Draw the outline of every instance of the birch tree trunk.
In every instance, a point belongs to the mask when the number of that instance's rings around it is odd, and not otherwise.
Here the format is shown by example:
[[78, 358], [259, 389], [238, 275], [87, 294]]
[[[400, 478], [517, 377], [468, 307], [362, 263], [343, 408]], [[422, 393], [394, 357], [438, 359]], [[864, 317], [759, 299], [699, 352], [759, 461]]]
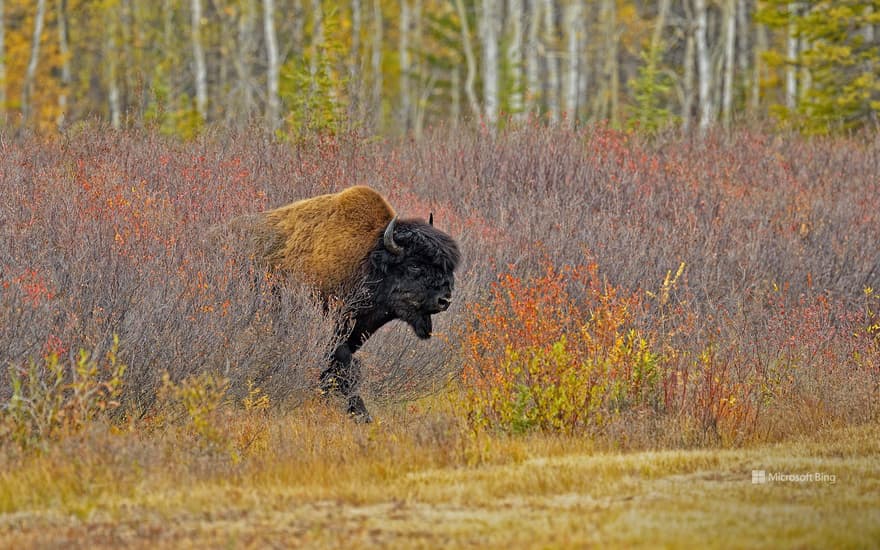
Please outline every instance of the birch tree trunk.
[[461, 116], [461, 93], [460, 70], [457, 64], [450, 69], [451, 107], [451, 126], [457, 130]]
[[319, 65], [321, 61], [322, 51], [324, 43], [323, 30], [323, 12], [321, 0], [312, 0], [311, 5], [311, 10], [313, 18], [312, 41], [311, 47], [312, 53], [310, 60], [310, 72], [311, 82], [309, 94], [313, 96], [317, 93], [317, 77], [320, 69]]
[[523, 103], [523, 20], [524, 15], [523, 6], [523, 0], [508, 0], [507, 11], [508, 11], [507, 20], [508, 24], [507, 39], [508, 45], [506, 57], [510, 79], [509, 86], [509, 96], [510, 110], [515, 120], [520, 121], [524, 120]]
[[573, 1], [567, 7], [566, 11], [565, 24], [567, 36], [567, 62], [565, 103], [564, 107], [569, 125], [573, 128], [578, 118], [578, 101], [580, 64], [579, 51], [580, 39], [583, 34], [583, 21], [580, 1]]
[[[58, 100], [59, 106], [59, 114], [57, 120], [57, 125], [59, 129], [64, 129], [66, 122], [66, 118], [68, 106], [68, 93], [71, 82], [71, 73], [67, 15], [67, 0], [59, 0], [58, 5], [57, 20], [59, 40], [59, 52], [61, 56], [61, 89]], [[2, 42], [2, 31], [0, 31], [0, 42]], [[2, 59], [2, 51], [0, 51], [0, 59]]]
[[762, 61], [761, 52], [766, 51], [769, 42], [767, 34], [767, 29], [764, 25], [758, 24], [756, 31], [756, 43], [753, 52], [753, 68], [751, 86], [752, 90], [750, 103], [752, 112], [757, 113], [760, 106], [760, 93], [761, 73], [763, 65]]
[[578, 48], [580, 66], [579, 71], [578, 88], [579, 108], [583, 117], [588, 114], [588, 109], [587, 98], [588, 98], [591, 73], [591, 62], [589, 54], [590, 50], [590, 45], [588, 25], [588, 21], [584, 20], [584, 31], [583, 35], [580, 39]]
[[118, 64], [122, 95], [121, 100], [122, 112], [125, 113], [132, 99], [129, 95], [135, 87], [136, 69], [141, 66], [135, 55], [134, 42], [134, 12], [131, 0], [118, 0], [118, 16], [119, 20], [118, 35], [119, 53], [115, 54], [121, 58]]
[[789, 15], [791, 22], [788, 27], [786, 43], [787, 47], [786, 51], [788, 63], [786, 67], [785, 78], [785, 103], [787, 108], [794, 109], [797, 103], [797, 76], [795, 62], [798, 55], [798, 39], [795, 25], [793, 20], [797, 11], [797, 3], [790, 3], [788, 6]]
[[[682, 129], [687, 132], [691, 129], [693, 113], [694, 88], [695, 40], [694, 33], [689, 29], [686, 35], [686, 41], [684, 57], [684, 65], [683, 86], [682, 111], [681, 115], [682, 121]], [[692, 20], [689, 16], [687, 20]]]
[[[879, 46], [875, 42], [876, 31], [873, 23], [868, 22], [864, 28], [864, 32], [865, 42], [868, 47], [872, 45]], [[876, 60], [872, 57], [865, 62], [866, 74], [876, 74]], [[874, 16], [874, 10], [873, 6], [867, 6], [865, 9], [865, 17], [870, 18]], [[877, 115], [876, 110], [873, 116], [875, 127], [877, 123]]]
[[415, 137], [420, 139], [424, 121], [425, 106], [431, 96], [434, 79], [432, 72], [425, 69], [419, 55], [413, 56], [412, 52], [425, 52], [424, 31], [422, 24], [422, 0], [413, 0], [410, 22], [410, 63], [411, 71], [410, 75], [411, 99], [410, 122]]
[[263, 19], [267, 56], [267, 106], [266, 115], [270, 131], [274, 133], [278, 129], [280, 120], [279, 74], [280, 68], [274, 17], [274, 0], [263, 0]]
[[610, 0], [609, 5], [610, 9], [609, 24], [609, 50], [608, 57], [609, 71], [611, 79], [611, 120], [612, 126], [619, 127], [619, 119], [620, 79], [619, 56], [619, 44], [617, 28], [617, 15], [616, 2]]
[[460, 21], [462, 44], [466, 62], [467, 70], [465, 82], [465, 92], [471, 111], [475, 117], [479, 117], [481, 113], [481, 109], [477, 100], [474, 85], [476, 74], [476, 60], [470, 38], [470, 32], [465, 8], [463, 0], [456, 0], [456, 7]]
[[349, 114], [350, 118], [359, 121], [361, 120], [362, 94], [361, 48], [362, 18], [362, 9], [361, 0], [351, 0], [351, 22], [352, 26], [351, 33], [352, 38], [351, 49], [349, 55], [349, 65], [348, 69], [349, 85]]
[[[293, 20], [290, 30], [290, 39], [291, 43], [290, 48], [291, 55], [297, 58], [303, 58], [307, 49], [305, 33], [306, 15], [305, 4], [306, 0], [289, 0], [289, 14], [285, 15]], [[286, 19], [282, 16], [282, 20]]]
[[115, 14], [111, 13], [112, 6], [107, 8], [104, 14], [106, 36], [105, 37], [104, 51], [107, 59], [108, 105], [110, 113], [111, 128], [118, 129], [121, 127], [121, 97], [118, 79], [118, 57], [115, 53], [117, 46], [117, 19]]
[[373, 111], [373, 128], [378, 130], [382, 117], [382, 99], [383, 77], [381, 68], [382, 56], [383, 32], [383, 16], [381, 8], [381, 0], [373, 0], [373, 38], [371, 54], [372, 96], [371, 103]]
[[538, 54], [539, 50], [540, 8], [539, 0], [529, 0], [529, 6], [527, 19], [528, 27], [524, 54], [525, 58], [526, 77], [525, 102], [525, 112], [536, 113], [541, 88], [539, 59]]
[[712, 73], [710, 63], [710, 53], [707, 41], [707, 9], [705, 0], [694, 0], [694, 4], [696, 23], [695, 34], [698, 80], [698, 96], [700, 113], [699, 126], [700, 132], [703, 133], [712, 125], [714, 112], [711, 92], [713, 88], [712, 83]]
[[0, 126], [4, 126], [6, 122], [7, 84], [6, 80], [5, 47], [5, 9], [4, 0], [0, 0]]
[[749, 95], [751, 91], [750, 84], [751, 77], [749, 63], [749, 52], [751, 44], [751, 38], [752, 26], [750, 25], [751, 17], [749, 11], [749, 7], [746, 0], [736, 0], [737, 6], [737, 22], [738, 32], [736, 36], [739, 74], [739, 78], [744, 82], [746, 105], [748, 109]]
[[22, 91], [22, 112], [24, 123], [27, 124], [30, 120], [31, 112], [32, 108], [31, 104], [34, 81], [38, 65], [40, 44], [45, 16], [45, 12], [46, 4], [45, 0], [38, 0], [37, 5], [37, 10], [35, 15], [29, 62], [27, 66]]
[[399, 52], [398, 50], [400, 69], [400, 122], [405, 133], [411, 129], [411, 105], [410, 72], [409, 40], [411, 28], [411, 15], [410, 11], [409, 0], [401, 0], [400, 7]]
[[497, 12], [497, 0], [482, 0], [482, 6], [480, 20], [480, 34], [482, 43], [483, 89], [484, 115], [489, 126], [493, 128], [497, 125], [499, 100], [498, 87], [498, 46], [497, 21], [499, 16]]
[[618, 43], [616, 13], [616, 4], [614, 0], [603, 0], [600, 9], [600, 20], [605, 29], [603, 44], [606, 56], [603, 69], [604, 77], [600, 93], [597, 94], [595, 110], [599, 117], [609, 118], [613, 126], [617, 126], [619, 122], [619, 84]]
[[[234, 58], [235, 67], [238, 81], [237, 85], [239, 112], [251, 116], [254, 111], [254, 102], [251, 71], [250, 67], [254, 60], [255, 44], [256, 7], [255, 0], [248, 0], [238, 20], [238, 31], [237, 46]], [[227, 113], [227, 119], [235, 117], [235, 113]]]
[[736, 62], [735, 53], [736, 19], [736, 7], [735, 0], [727, 0], [725, 8], [725, 57], [725, 66], [722, 99], [722, 121], [725, 129], [729, 129], [731, 123], [733, 100], [733, 89], [734, 67]]
[[544, 58], [547, 71], [546, 94], [545, 93], [546, 103], [551, 123], [558, 123], [560, 116], [560, 86], [559, 71], [556, 47], [557, 40], [555, 24], [555, 12], [553, 0], [543, 0], [543, 24], [544, 28], [543, 37]]
[[191, 0], [191, 35], [195, 75], [196, 103], [196, 109], [202, 121], [207, 120], [207, 74], [205, 57], [201, 37], [202, 9], [201, 0]]

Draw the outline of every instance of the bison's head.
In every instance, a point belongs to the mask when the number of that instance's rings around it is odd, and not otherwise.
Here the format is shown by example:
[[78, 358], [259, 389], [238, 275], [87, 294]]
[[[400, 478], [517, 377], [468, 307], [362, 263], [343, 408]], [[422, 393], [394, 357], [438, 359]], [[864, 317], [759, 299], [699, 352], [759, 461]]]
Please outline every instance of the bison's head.
[[417, 336], [423, 339], [429, 338], [432, 331], [431, 315], [445, 311], [450, 306], [454, 287], [454, 272], [460, 259], [458, 248], [454, 240], [448, 235], [421, 220], [398, 220], [394, 218], [387, 227], [382, 238], [370, 255], [371, 271], [380, 279], [374, 298], [374, 306], [410, 324]]

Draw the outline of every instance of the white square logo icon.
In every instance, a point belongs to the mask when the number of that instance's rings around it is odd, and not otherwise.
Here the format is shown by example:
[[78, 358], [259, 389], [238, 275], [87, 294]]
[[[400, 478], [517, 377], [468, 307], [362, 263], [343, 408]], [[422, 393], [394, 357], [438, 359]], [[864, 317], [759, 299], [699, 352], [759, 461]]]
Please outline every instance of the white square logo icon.
[[766, 472], [763, 470], [752, 470], [752, 484], [766, 484]]

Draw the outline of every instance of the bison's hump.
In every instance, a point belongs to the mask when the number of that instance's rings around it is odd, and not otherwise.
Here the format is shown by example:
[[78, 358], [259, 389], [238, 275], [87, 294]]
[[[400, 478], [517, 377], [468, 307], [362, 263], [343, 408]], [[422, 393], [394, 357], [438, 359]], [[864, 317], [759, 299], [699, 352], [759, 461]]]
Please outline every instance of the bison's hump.
[[276, 267], [288, 271], [319, 288], [326, 296], [343, 291], [353, 282], [367, 256], [394, 215], [394, 210], [380, 194], [367, 186], [356, 186], [334, 194], [323, 195], [295, 202], [265, 213], [267, 221], [279, 237], [279, 246], [267, 259]]

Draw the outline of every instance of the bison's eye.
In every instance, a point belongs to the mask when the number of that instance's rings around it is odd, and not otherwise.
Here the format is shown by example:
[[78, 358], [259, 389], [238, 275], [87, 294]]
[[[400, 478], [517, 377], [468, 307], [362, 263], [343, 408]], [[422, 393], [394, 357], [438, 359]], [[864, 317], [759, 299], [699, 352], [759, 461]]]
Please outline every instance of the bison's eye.
[[409, 265], [408, 268], [409, 273], [415, 276], [419, 276], [422, 275], [423, 271], [424, 270], [420, 267], [415, 265]]

